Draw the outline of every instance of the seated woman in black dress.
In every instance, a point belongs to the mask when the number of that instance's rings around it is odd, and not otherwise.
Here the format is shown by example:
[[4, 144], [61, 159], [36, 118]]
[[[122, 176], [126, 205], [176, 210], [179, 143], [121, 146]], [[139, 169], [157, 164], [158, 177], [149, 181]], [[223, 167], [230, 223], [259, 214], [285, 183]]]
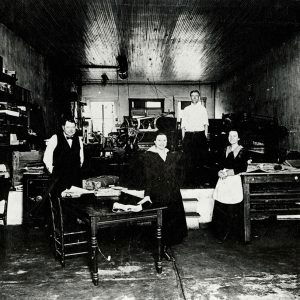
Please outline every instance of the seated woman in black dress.
[[246, 150], [238, 143], [240, 139], [237, 131], [232, 129], [229, 133], [228, 138], [230, 145], [226, 147], [219, 167], [218, 176], [219, 178], [213, 194], [215, 200], [215, 204], [213, 216], [213, 224], [218, 237], [220, 241], [224, 241], [230, 233], [240, 234], [242, 228], [241, 219], [241, 214], [242, 208], [241, 203], [243, 199], [243, 192], [241, 178], [239, 173], [247, 171], [248, 157]]
[[143, 204], [149, 201], [154, 205], [156, 204], [168, 206], [163, 212], [162, 237], [162, 242], [164, 246], [163, 253], [166, 258], [170, 260], [173, 259], [170, 251], [168, 251], [168, 247], [175, 244], [181, 243], [183, 239], [187, 234], [187, 227], [180, 188], [176, 174], [176, 169], [179, 158], [178, 153], [171, 152], [166, 148], [167, 142], [167, 138], [166, 134], [159, 132], [156, 136], [154, 143], [155, 145], [148, 149], [148, 150], [145, 154], [144, 160], [145, 182], [145, 197], [138, 203]]

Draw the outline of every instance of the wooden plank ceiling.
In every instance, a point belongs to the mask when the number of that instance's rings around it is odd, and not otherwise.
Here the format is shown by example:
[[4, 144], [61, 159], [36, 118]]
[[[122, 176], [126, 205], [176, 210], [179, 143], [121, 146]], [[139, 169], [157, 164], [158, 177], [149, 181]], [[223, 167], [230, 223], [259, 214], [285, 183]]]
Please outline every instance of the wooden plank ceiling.
[[[68, 68], [84, 66], [118, 66], [117, 56], [121, 54], [128, 60], [128, 81], [141, 82], [218, 81], [237, 69], [245, 67], [273, 47], [300, 31], [300, 0], [294, 0], [101, 0], [0, 0], [0, 21], [53, 61], [59, 66], [64, 65]], [[101, 73], [106, 72], [110, 79], [117, 79], [116, 69], [88, 68], [79, 68], [83, 81], [94, 82], [101, 80]]]

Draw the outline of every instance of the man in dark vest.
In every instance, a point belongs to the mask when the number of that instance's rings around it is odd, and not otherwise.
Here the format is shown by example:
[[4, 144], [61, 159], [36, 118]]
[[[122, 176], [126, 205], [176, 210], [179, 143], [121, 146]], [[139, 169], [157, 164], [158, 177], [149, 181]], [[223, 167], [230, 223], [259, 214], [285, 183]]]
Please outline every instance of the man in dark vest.
[[81, 138], [77, 135], [75, 122], [72, 118], [64, 117], [62, 120], [62, 131], [52, 136], [48, 141], [43, 160], [49, 173], [52, 174], [52, 182], [53, 186], [52, 192], [60, 193], [64, 190], [69, 188], [72, 186], [82, 187], [81, 174], [81, 167], [84, 161], [83, 146]]

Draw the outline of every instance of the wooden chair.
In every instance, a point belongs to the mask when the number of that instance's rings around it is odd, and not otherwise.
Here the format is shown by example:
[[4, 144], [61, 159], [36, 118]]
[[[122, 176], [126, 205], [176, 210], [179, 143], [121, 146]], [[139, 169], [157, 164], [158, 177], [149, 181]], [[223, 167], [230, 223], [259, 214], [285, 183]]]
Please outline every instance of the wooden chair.
[[52, 227], [52, 232], [51, 236], [52, 242], [54, 249], [55, 258], [58, 259], [63, 267], [65, 266], [65, 258], [76, 256], [88, 254], [88, 245], [87, 232], [84, 227], [84, 224], [78, 224], [76, 219], [64, 215], [63, 208], [61, 201], [61, 198], [57, 196], [49, 195]]
[[[10, 187], [10, 183], [9, 179], [0, 177], [0, 202], [2, 202], [0, 205], [0, 207], [3, 207], [3, 211], [1, 208], [0, 211], [0, 221], [4, 222], [3, 223], [3, 225], [7, 225], [7, 217], [8, 199], [9, 191]], [[2, 204], [3, 202], [1, 201], [4, 201], [4, 207]]]

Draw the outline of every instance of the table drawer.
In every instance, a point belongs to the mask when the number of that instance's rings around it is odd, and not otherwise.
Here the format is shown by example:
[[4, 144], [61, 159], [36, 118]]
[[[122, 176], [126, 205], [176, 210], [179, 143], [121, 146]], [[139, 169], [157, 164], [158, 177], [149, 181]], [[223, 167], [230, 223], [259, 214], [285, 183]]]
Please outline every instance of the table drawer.
[[271, 211], [284, 210], [294, 210], [292, 211], [299, 210], [299, 214], [300, 212], [300, 200], [298, 199], [260, 199], [258, 200], [252, 200], [250, 203], [250, 210], [253, 211], [259, 211], [257, 210], [263, 211], [267, 210]]
[[250, 175], [244, 176], [243, 179], [244, 183], [251, 184], [258, 183], [262, 183], [262, 184], [267, 182], [272, 183], [278, 183], [282, 182], [291, 183], [296, 183], [300, 184], [300, 175], [299, 173], [291, 174], [287, 174], [281, 173], [283, 174], [266, 174]]

